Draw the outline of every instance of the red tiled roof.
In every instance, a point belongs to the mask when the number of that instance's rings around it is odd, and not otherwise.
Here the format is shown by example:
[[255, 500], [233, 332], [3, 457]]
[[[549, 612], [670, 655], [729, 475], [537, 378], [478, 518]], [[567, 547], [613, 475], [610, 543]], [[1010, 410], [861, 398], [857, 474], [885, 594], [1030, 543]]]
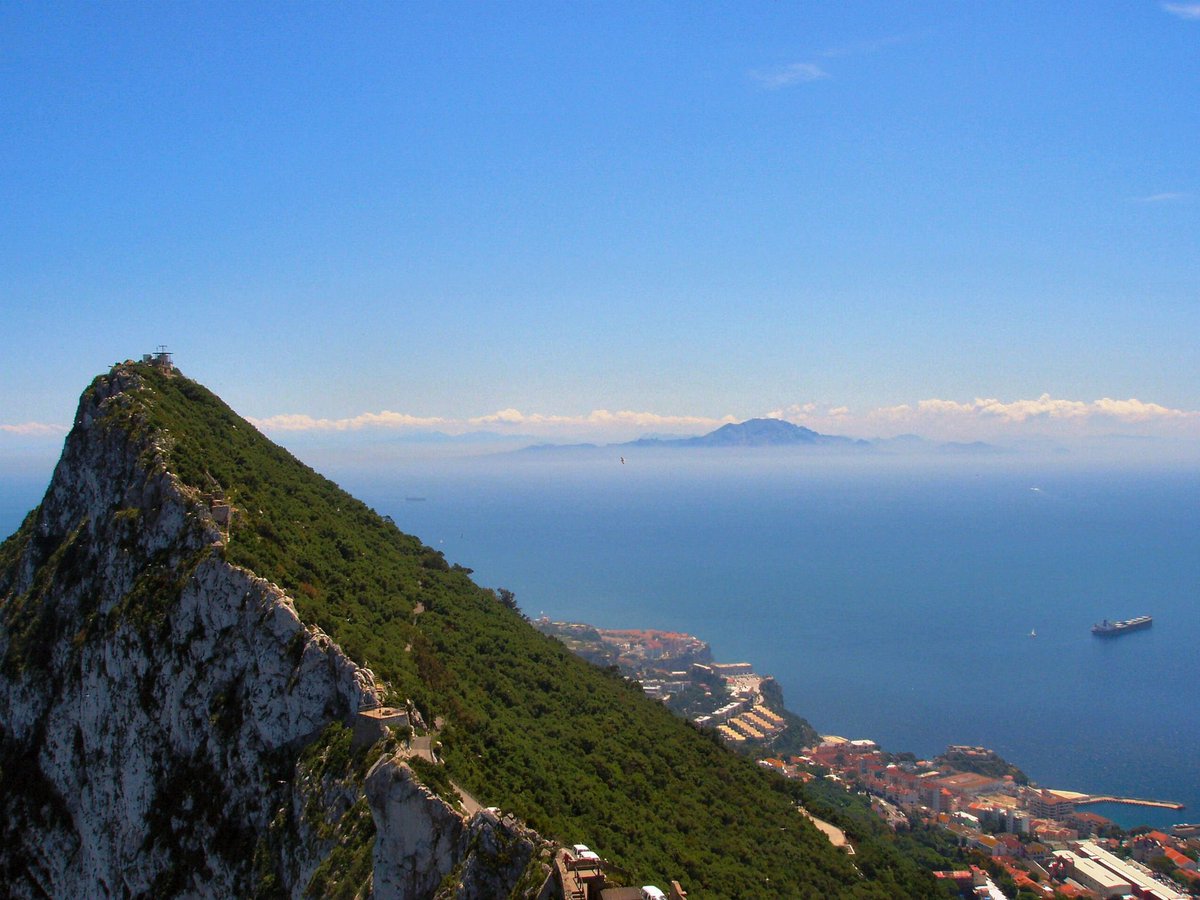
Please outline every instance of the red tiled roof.
[[1111, 823], [1111, 820], [1098, 814], [1086, 811], [1077, 810], [1072, 815], [1080, 821], [1089, 822], [1093, 824], [1104, 825]]
[[1175, 865], [1181, 868], [1195, 865], [1195, 861], [1171, 847], [1164, 847], [1163, 852]]
[[1064, 883], [1055, 887], [1056, 894], [1070, 898], [1075, 897], [1085, 898], [1096, 896], [1095, 892], [1069, 884]]
[[968, 870], [958, 870], [954, 871], [936, 871], [933, 873], [936, 878], [943, 879], [948, 879], [957, 881], [966, 880], [971, 880], [973, 876], [972, 872]]

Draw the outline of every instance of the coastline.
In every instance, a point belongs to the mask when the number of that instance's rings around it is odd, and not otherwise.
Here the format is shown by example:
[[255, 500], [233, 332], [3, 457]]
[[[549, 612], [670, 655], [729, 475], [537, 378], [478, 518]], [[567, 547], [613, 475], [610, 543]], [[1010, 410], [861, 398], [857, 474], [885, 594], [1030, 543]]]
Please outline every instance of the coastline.
[[[1185, 703], [1148, 702], [1148, 684], [1163, 698], [1188, 697], [1200, 675], [1200, 620], [1190, 613], [1189, 599], [1198, 571], [1193, 536], [1200, 525], [1200, 480], [1194, 472], [984, 471], [900, 472], [757, 469], [721, 472], [597, 471], [594, 467], [493, 469], [448, 463], [442, 468], [333, 472], [372, 504], [475, 571], [478, 583], [510, 587], [533, 618], [543, 609], [557, 619], [691, 631], [709, 638], [719, 659], [747, 659], [776, 678], [791, 705], [827, 731], [872, 735], [884, 745], [931, 756], [954, 741], [987, 745], [1048, 783], [1094, 794], [1173, 799], [1200, 809], [1200, 709]], [[1134, 614], [1152, 610], [1157, 625], [1109, 642], [1091, 637], [1089, 627], [1107, 614]], [[1090, 807], [1122, 824], [1166, 827], [1179, 820], [1172, 810], [1099, 804]], [[428, 503], [405, 503], [408, 495], [428, 496]]]
[[[923, 777], [942, 775], [948, 785], [958, 775], [1005, 772], [1005, 779], [1022, 789], [1005, 789], [1034, 809], [1049, 810], [1107, 805], [1177, 812], [1187, 808], [1180, 801], [1045, 788], [989, 748], [952, 745], [931, 760], [919, 760], [909, 751], [886, 751], [872, 739], [806, 733], [806, 745], [786, 763], [776, 747], [784, 744], [788, 721], [808, 722], [786, 706], [781, 689], [772, 675], [760, 673], [751, 662], [717, 662], [708, 643], [699, 637], [679, 631], [628, 628], [604, 629], [587, 623], [552, 621], [544, 615], [532, 624], [563, 641], [575, 652], [597, 665], [618, 667], [626, 677], [641, 684], [646, 693], [702, 727], [711, 728], [732, 748], [751, 755], [789, 777], [801, 777], [798, 763], [828, 768], [844, 754], [878, 754], [881, 759], [910, 759], [914, 770], [927, 769]], [[936, 815], [941, 801], [946, 807], [963, 806], [976, 795], [967, 790], [956, 800], [940, 797], [931, 804]], [[1094, 813], [1080, 820], [1102, 827], [1122, 827], [1112, 820]], [[873, 786], [881, 795], [896, 786], [877, 779]], [[725, 693], [713, 691], [719, 683]]]

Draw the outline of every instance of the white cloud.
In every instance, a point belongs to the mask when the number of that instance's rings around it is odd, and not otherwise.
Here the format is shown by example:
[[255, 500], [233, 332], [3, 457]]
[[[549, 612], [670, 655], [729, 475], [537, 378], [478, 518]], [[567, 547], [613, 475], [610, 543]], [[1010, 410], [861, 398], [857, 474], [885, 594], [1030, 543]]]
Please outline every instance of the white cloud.
[[1091, 404], [1096, 412], [1128, 421], [1146, 421], [1156, 419], [1176, 419], [1200, 416], [1200, 413], [1168, 408], [1154, 403], [1146, 403], [1137, 399], [1117, 400], [1103, 398]]
[[1162, 8], [1167, 12], [1179, 18], [1187, 20], [1200, 20], [1200, 3], [1163, 3]]
[[352, 417], [335, 419], [315, 418], [306, 414], [282, 414], [260, 419], [247, 417], [249, 421], [262, 431], [353, 431], [369, 427], [386, 428], [428, 428], [441, 426], [449, 421], [438, 417], [419, 417], [384, 410], [377, 413], [367, 412]]
[[1189, 199], [1190, 195], [1185, 192], [1161, 192], [1136, 198], [1137, 202], [1146, 204], [1167, 203], [1178, 202]]
[[830, 76], [818, 64], [807, 62], [799, 62], [776, 68], [755, 70], [750, 73], [751, 77], [766, 89], [775, 90], [801, 83], [808, 83], [825, 79]]
[[813, 415], [818, 413], [818, 405], [812, 402], [808, 402], [803, 404], [795, 404], [765, 413], [765, 418], [793, 419]]
[[[336, 418], [320, 418], [301, 412], [248, 419], [263, 432], [281, 434], [354, 434], [366, 431], [415, 433], [436, 431], [456, 436], [483, 430], [518, 438], [538, 437], [551, 442], [617, 442], [648, 435], [697, 435], [756, 415], [787, 420], [823, 433], [870, 438], [916, 433], [933, 440], [1016, 440], [1030, 436], [1078, 437], [1109, 434], [1158, 435], [1200, 440], [1200, 411], [1178, 408], [1132, 397], [1123, 399], [1106, 396], [1088, 401], [1043, 395], [1009, 400], [981, 396], [967, 401], [934, 397], [890, 406], [854, 409], [848, 405], [805, 401], [762, 412], [717, 416], [660, 413], [647, 410], [594, 408], [591, 412], [568, 414], [524, 411], [511, 406], [473, 417], [421, 416], [386, 410]], [[61, 438], [69, 430], [67, 426], [40, 422], [0, 424], [0, 434], [27, 441]]]
[[63, 435], [69, 430], [65, 426], [35, 422], [14, 424], [0, 424], [0, 432], [26, 437], [58, 437]]
[[[1088, 414], [1088, 405], [1081, 401], [1052, 398], [1049, 394], [1043, 394], [1039, 397], [1031, 400], [1017, 400], [1006, 403], [997, 399], [976, 399], [972, 404], [959, 404], [964, 412], [996, 417], [1011, 422], [1023, 422], [1036, 417], [1044, 417], [1062, 419], [1079, 418]], [[948, 401], [922, 401], [921, 406], [937, 404], [934, 408], [943, 409]]]
[[832, 406], [809, 401], [791, 405], [765, 413], [765, 417], [783, 419], [809, 428], [822, 433], [857, 436], [864, 432], [860, 417], [855, 417], [850, 408], [844, 405]]
[[1193, 433], [1200, 437], [1200, 412], [1173, 408], [1133, 398], [1121, 400], [1106, 397], [1091, 401], [1065, 399], [1043, 394], [1036, 398], [1005, 401], [994, 398], [978, 398], [966, 402], [937, 398], [871, 410], [855, 421], [865, 434], [915, 432], [931, 438], [978, 440], [1015, 439], [1040, 433], [1070, 436], [1113, 432], [1178, 434]]
[[[768, 90], [776, 90], [802, 83], [809, 83], [830, 78], [830, 74], [817, 62], [796, 62], [781, 66], [754, 70], [749, 73], [750, 77]], [[916, 36], [912, 34], [896, 34], [873, 39], [852, 42], [827, 48], [814, 55], [820, 58], [831, 60], [873, 54], [885, 48], [910, 41]]]
[[471, 418], [466, 421], [473, 426], [511, 425], [526, 428], [538, 428], [544, 426], [561, 426], [573, 428], [598, 427], [685, 429], [708, 427], [714, 428], [738, 420], [732, 416], [717, 418], [698, 416], [665, 415], [649, 412], [626, 410], [614, 412], [604, 409], [597, 409], [585, 415], [566, 416], [537, 413], [523, 413], [515, 409], [509, 408], [486, 415]]
[[879, 38], [853, 42], [829, 48], [821, 52], [820, 56], [827, 58], [834, 58], [872, 54], [888, 47], [909, 42], [916, 35], [910, 34], [896, 34]]
[[[1035, 398], [1006, 400], [981, 396], [967, 401], [932, 397], [898, 405], [855, 410], [844, 404], [802, 402], [756, 414], [786, 420], [826, 433], [860, 437], [890, 436], [912, 431], [934, 440], [1005, 440], [1037, 434], [1084, 435], [1091, 433], [1170, 434], [1200, 436], [1200, 413], [1133, 398], [1121, 399], [1106, 397], [1090, 401], [1061, 398], [1045, 393]], [[316, 432], [356, 433], [366, 429], [408, 431], [436, 430], [456, 435], [483, 430], [514, 436], [536, 436], [552, 442], [616, 442], [651, 434], [697, 435], [752, 416], [704, 416], [601, 408], [578, 414], [530, 412], [510, 407], [471, 417], [417, 416], [384, 410], [342, 418], [317, 418], [304, 414], [286, 414], [250, 420], [263, 431], [281, 433]], [[27, 433], [60, 434], [61, 428], [34, 425], [1, 427], [10, 432], [22, 427]]]
[[364, 429], [417, 430], [435, 429], [453, 434], [479, 429], [513, 432], [572, 435], [584, 434], [599, 439], [619, 440], [653, 431], [697, 433], [739, 420], [733, 416], [715, 417], [680, 415], [666, 415], [645, 411], [596, 409], [587, 414], [567, 415], [533, 412], [527, 413], [515, 408], [504, 408], [491, 413], [463, 419], [437, 416], [423, 417], [390, 411], [368, 412], [345, 418], [318, 418], [305, 414], [281, 414], [263, 418], [249, 418], [250, 422], [264, 432], [356, 432]]
[[473, 418], [469, 420], [472, 424], [480, 425], [485, 424], [505, 424], [518, 425], [536, 419], [540, 422], [547, 418], [536, 414], [532, 416], [527, 416], [514, 408], [507, 408], [490, 414]]
[[1036, 398], [1008, 400], [982, 397], [967, 401], [931, 397], [915, 402], [856, 411], [846, 406], [828, 406], [811, 403], [795, 404], [768, 412], [766, 416], [785, 419], [821, 432], [856, 437], [887, 437], [905, 433], [916, 433], [933, 440], [1014, 440], [1043, 434], [1070, 437], [1109, 433], [1154, 434], [1200, 437], [1200, 413], [1136, 399], [1115, 399], [1107, 397], [1091, 401], [1057, 398], [1044, 393]]
[[1165, 418], [1170, 419], [1200, 417], [1200, 413], [1168, 408], [1158, 404], [1144, 402], [1136, 399], [1120, 400], [1105, 398], [1090, 402], [1053, 398], [1047, 393], [1037, 398], [1008, 401], [977, 398], [969, 403], [940, 399], [927, 399], [918, 402], [915, 407], [905, 404], [877, 409], [870, 415], [880, 419], [900, 421], [913, 421], [935, 417], [950, 417], [999, 420], [1010, 423], [1023, 423], [1033, 419], [1072, 420], [1103, 416], [1129, 421], [1146, 421]]

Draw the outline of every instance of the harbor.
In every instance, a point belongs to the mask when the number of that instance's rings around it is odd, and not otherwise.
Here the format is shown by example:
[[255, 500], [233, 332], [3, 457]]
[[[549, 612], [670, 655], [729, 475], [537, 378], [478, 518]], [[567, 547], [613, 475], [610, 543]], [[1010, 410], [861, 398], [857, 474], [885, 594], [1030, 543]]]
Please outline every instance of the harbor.
[[1077, 806], [1105, 803], [1173, 810], [1181, 810], [1185, 808], [1185, 804], [1176, 801], [1155, 799], [1123, 797], [1119, 796], [1098, 794], [1089, 794], [1071, 791], [1053, 790], [1051, 793], [1068, 800]]
[[1101, 795], [1089, 795], [1085, 799], [1076, 801], [1076, 805], [1084, 805], [1100, 803], [1110, 803], [1175, 810], [1181, 810], [1185, 808], [1184, 804], [1176, 801], [1121, 797]]

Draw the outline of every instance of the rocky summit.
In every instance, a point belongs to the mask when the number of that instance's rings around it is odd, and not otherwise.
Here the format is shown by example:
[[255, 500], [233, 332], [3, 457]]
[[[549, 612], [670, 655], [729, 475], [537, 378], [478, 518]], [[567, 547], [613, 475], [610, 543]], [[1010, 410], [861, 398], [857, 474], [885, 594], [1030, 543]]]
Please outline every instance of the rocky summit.
[[272, 444], [203, 387], [153, 360], [119, 365], [87, 387], [44, 500], [0, 549], [0, 887], [15, 897], [277, 897], [482, 898], [562, 896], [561, 847], [587, 840], [604, 858], [610, 884], [681, 883], [695, 898], [769, 896], [918, 896], [933, 883], [899, 856], [855, 862], [832, 848], [797, 809], [799, 795], [654, 703], [619, 676], [585, 664], [456, 566]]
[[468, 817], [422, 785], [386, 741], [367, 754], [354, 754], [350, 728], [359, 710], [380, 706], [380, 690], [371, 671], [355, 663], [320, 628], [304, 625], [284, 589], [227, 560], [224, 503], [182, 482], [169, 468], [164, 450], [173, 436], [144, 427], [132, 399], [145, 390], [141, 374], [120, 368], [87, 391], [45, 500], [3, 549], [0, 707], [3, 713], [3, 881], [10, 895], [32, 897], [301, 895], [336, 891], [339, 857], [358, 831], [378, 829], [378, 853], [345, 869], [351, 876], [373, 875], [375, 897], [430, 897], [446, 876], [460, 868], [500, 877], [474, 877], [457, 895], [484, 898], [508, 895], [526, 873], [472, 859], [476, 846], [507, 854], [519, 845], [539, 888], [549, 869], [536, 864], [537, 835], [503, 825], [490, 813]]

